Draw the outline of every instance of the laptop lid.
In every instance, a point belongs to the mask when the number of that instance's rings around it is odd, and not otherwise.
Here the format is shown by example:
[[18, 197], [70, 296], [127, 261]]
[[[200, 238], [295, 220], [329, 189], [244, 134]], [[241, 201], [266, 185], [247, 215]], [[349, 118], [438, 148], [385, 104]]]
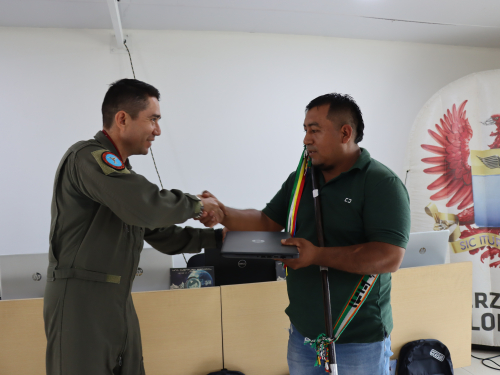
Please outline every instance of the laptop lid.
[[283, 258], [298, 258], [299, 254], [296, 246], [285, 246], [280, 243], [282, 239], [290, 238], [290, 234], [287, 232], [231, 231], [226, 234], [221, 251], [222, 256], [226, 257], [247, 259], [256, 258], [266, 258], [270, 259]]
[[446, 260], [446, 255], [449, 249], [448, 240], [450, 234], [448, 230], [444, 230], [442, 231], [435, 231], [410, 233], [409, 240], [402, 263], [400, 268], [404, 268], [442, 264], [444, 264]]
[[214, 276], [215, 286], [242, 284], [249, 283], [273, 281], [277, 280], [275, 261], [271, 259], [262, 259], [234, 258], [222, 257], [220, 249], [205, 249], [204, 258], [204, 266], [214, 266]]
[[164, 254], [152, 248], [144, 248], [141, 253], [141, 256], [136, 275], [132, 288], [132, 292], [154, 291], [161, 290], [168, 290], [170, 285], [170, 268], [172, 268], [172, 256]]
[[48, 259], [48, 253], [38, 253], [36, 254], [22, 254], [0, 255], [0, 270], [1, 300], [19, 299], [36, 298], [42, 298], [44, 294], [47, 277]]

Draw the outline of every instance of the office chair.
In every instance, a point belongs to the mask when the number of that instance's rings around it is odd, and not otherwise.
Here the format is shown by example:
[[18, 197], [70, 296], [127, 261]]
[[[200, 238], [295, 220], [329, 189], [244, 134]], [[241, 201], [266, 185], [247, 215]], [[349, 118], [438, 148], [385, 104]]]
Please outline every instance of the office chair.
[[193, 256], [189, 259], [188, 258], [187, 267], [201, 267], [205, 266], [205, 255], [204, 253], [200, 253]]

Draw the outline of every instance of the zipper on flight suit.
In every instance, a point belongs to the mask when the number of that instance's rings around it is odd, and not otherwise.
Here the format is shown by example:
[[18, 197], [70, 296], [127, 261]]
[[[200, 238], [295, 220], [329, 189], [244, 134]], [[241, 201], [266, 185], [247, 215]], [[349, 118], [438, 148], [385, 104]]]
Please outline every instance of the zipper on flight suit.
[[122, 360], [122, 356], [120, 353], [120, 355], [117, 359], [117, 364], [113, 370], [113, 375], [120, 375], [121, 373], [121, 368], [123, 363]]
[[[133, 261], [132, 264], [129, 281], [129, 287], [127, 291], [127, 301], [128, 299], [128, 295], [130, 295], [132, 287], [132, 282], [133, 276], [137, 271], [135, 264], [135, 249], [137, 244], [136, 237], [134, 231], [129, 229], [133, 229], [133, 227], [128, 225], [129, 224], [124, 223], [127, 232], [133, 237], [131, 242], [133, 243], [132, 250]], [[123, 355], [126, 349], [128, 342], [128, 327], [127, 308], [127, 304], [125, 304], [124, 316], [125, 324], [125, 331], [126, 331], [124, 344], [117, 360], [117, 365], [113, 371], [113, 375], [121, 375], [121, 368], [123, 364]], [[142, 227], [141, 229], [140, 229], [142, 234]]]

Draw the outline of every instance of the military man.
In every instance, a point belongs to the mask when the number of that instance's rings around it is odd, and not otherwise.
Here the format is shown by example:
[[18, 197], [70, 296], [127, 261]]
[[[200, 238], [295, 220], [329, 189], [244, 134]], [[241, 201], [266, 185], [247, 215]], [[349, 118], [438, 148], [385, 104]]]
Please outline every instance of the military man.
[[144, 374], [144, 369], [139, 324], [131, 296], [131, 289], [144, 241], [163, 253], [172, 254], [199, 252], [202, 248], [215, 246], [223, 240], [221, 230], [185, 228], [174, 226], [191, 218], [203, 218], [212, 227], [223, 215], [214, 198], [201, 198], [175, 190], [162, 190], [133, 171], [128, 158], [133, 155], [146, 155], [155, 137], [162, 134], [158, 122], [161, 116], [159, 105], [160, 93], [153, 86], [137, 80], [123, 79], [112, 84], [106, 94], [102, 105], [103, 127], [92, 140], [77, 142], [65, 153], [56, 172], [52, 202], [48, 278], [44, 301], [44, 316], [47, 341], [46, 364], [47, 374], [58, 375]]

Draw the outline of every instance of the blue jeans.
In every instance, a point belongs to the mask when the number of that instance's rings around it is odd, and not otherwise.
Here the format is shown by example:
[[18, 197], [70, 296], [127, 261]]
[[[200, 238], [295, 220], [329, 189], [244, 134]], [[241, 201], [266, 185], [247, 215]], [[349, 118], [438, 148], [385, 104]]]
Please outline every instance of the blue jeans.
[[[390, 375], [389, 368], [390, 357], [392, 354], [390, 336], [384, 340], [379, 342], [369, 343], [359, 343], [339, 344], [335, 345], [338, 375]], [[326, 375], [324, 366], [318, 367], [314, 367], [316, 360], [316, 353], [312, 347], [308, 344], [304, 346], [304, 337], [295, 328], [291, 323], [289, 337], [287, 357], [290, 375]]]

